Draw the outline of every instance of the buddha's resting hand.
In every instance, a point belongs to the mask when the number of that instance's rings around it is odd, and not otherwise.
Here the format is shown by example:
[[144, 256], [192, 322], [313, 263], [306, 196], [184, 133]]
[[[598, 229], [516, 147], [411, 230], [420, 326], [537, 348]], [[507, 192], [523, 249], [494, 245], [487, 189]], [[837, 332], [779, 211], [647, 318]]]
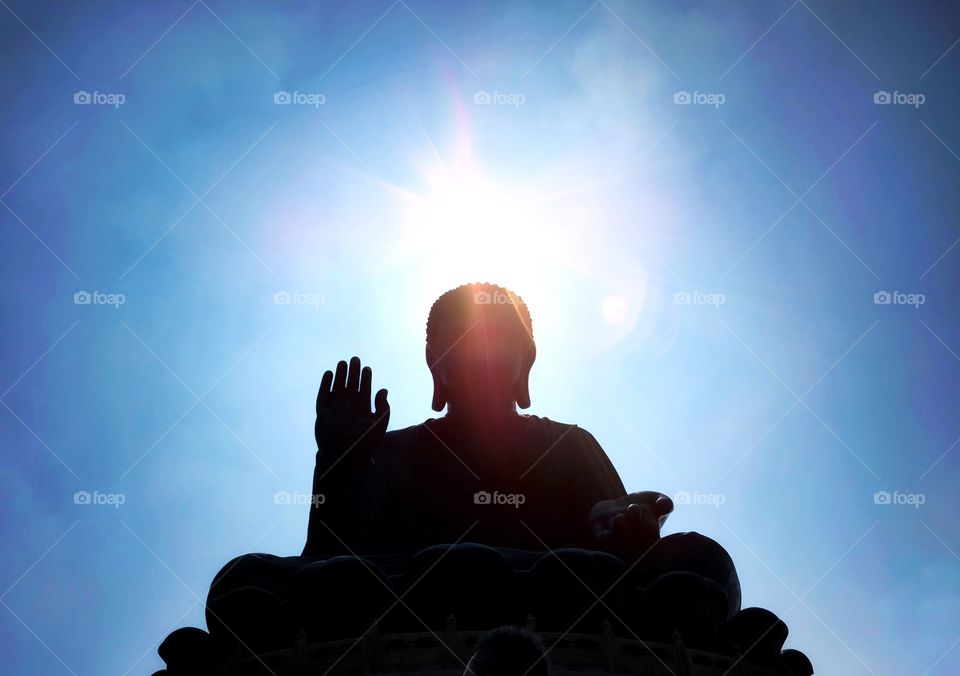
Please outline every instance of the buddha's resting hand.
[[673, 501], [667, 496], [654, 490], [628, 494], [624, 497], [598, 502], [592, 507], [589, 518], [596, 544], [604, 550], [617, 555], [626, 560], [633, 560], [643, 555], [659, 539], [661, 528], [673, 510]]
[[328, 370], [323, 374], [316, 402], [315, 436], [318, 448], [318, 460], [330, 465], [348, 455], [357, 460], [367, 459], [378, 448], [384, 437], [388, 425], [390, 412], [386, 389], [379, 390], [375, 397], [375, 410], [371, 412], [371, 395], [372, 371], [370, 367], [361, 367], [360, 358], [353, 356], [348, 364], [341, 360], [337, 365], [335, 374]]

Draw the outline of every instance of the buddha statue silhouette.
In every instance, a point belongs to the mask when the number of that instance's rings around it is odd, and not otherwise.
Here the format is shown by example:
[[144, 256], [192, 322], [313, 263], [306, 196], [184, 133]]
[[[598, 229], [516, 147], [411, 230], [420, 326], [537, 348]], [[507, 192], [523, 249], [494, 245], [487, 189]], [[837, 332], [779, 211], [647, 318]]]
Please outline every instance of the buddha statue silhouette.
[[318, 448], [312, 493], [324, 496], [311, 505], [305, 546], [300, 556], [284, 557], [253, 553], [233, 560], [216, 576], [208, 600], [208, 624], [229, 623], [228, 615], [244, 605], [240, 600], [221, 602], [254, 587], [280, 598], [295, 596], [296, 575], [317, 562], [361, 556], [385, 571], [400, 570], [422, 549], [440, 545], [483, 545], [496, 549], [516, 569], [528, 568], [548, 551], [577, 549], [595, 557], [614, 555], [633, 568], [643, 584], [671, 572], [694, 573], [725, 593], [727, 618], [740, 609], [740, 586], [732, 560], [718, 543], [694, 532], [660, 536], [660, 528], [674, 506], [668, 497], [653, 490], [628, 494], [616, 470], [594, 437], [583, 428], [517, 412], [530, 406], [529, 375], [536, 356], [531, 316], [523, 300], [510, 289], [478, 282], [446, 291], [432, 306], [427, 323], [425, 357], [433, 379], [432, 410], [447, 414], [400, 430], [388, 431], [390, 408], [385, 388], [373, 393], [373, 372], [355, 356], [323, 374], [316, 403], [315, 436]]

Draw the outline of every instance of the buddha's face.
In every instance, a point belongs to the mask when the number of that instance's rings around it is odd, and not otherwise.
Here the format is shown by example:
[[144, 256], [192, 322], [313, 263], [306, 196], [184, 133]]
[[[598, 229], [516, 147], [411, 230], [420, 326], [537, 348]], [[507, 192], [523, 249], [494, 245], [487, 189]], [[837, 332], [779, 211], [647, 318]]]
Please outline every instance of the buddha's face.
[[448, 401], [452, 407], [465, 407], [469, 409], [482, 409], [492, 407], [512, 406], [517, 396], [518, 388], [525, 379], [532, 364], [532, 341], [516, 322], [499, 322], [488, 319], [481, 319], [462, 335], [446, 342], [447, 346], [442, 354], [432, 354], [428, 348], [427, 355], [428, 363], [434, 364], [437, 374], [446, 391]]

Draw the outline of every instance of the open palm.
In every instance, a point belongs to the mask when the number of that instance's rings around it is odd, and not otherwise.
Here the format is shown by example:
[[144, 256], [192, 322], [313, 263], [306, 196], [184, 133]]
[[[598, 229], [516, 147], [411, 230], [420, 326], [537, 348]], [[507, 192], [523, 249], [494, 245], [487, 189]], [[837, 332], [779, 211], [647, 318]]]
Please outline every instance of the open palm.
[[362, 367], [358, 357], [352, 357], [349, 363], [341, 360], [337, 365], [335, 373], [328, 370], [323, 374], [317, 398], [316, 409], [315, 437], [320, 454], [329, 462], [338, 460], [348, 454], [361, 458], [368, 457], [380, 446], [388, 425], [390, 412], [386, 389], [378, 390], [375, 399], [375, 409], [371, 412], [372, 371], [370, 367]]

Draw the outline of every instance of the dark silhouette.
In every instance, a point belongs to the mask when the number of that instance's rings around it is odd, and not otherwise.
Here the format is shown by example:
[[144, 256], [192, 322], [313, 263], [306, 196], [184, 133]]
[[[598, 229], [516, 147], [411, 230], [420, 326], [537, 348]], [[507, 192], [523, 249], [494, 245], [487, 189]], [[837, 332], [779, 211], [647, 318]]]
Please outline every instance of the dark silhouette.
[[[426, 360], [434, 381], [433, 410], [447, 412], [446, 416], [388, 433], [390, 410], [386, 389], [377, 390], [371, 411], [372, 371], [355, 356], [323, 374], [317, 398], [315, 436], [318, 447], [312, 494], [324, 496], [311, 506], [303, 557], [324, 558], [340, 555], [361, 555], [400, 565], [425, 546], [466, 541], [497, 547], [514, 563], [528, 566], [545, 551], [569, 547], [604, 550], [630, 563], [642, 557], [637, 569], [651, 579], [667, 571], [684, 570], [712, 579], [728, 594], [728, 615], [740, 608], [740, 588], [733, 563], [720, 545], [696, 533], [676, 534], [660, 539], [659, 530], [674, 506], [667, 496], [651, 491], [627, 494], [620, 477], [593, 435], [579, 427], [517, 412], [531, 405], [528, 380], [536, 355], [531, 316], [523, 300], [509, 289], [490, 284], [465, 284], [442, 295], [432, 306], [427, 323]], [[253, 584], [282, 596], [288, 592], [292, 574], [307, 562], [252, 554], [216, 581], [218, 595], [243, 584]]]
[[739, 585], [731, 562], [720, 546], [694, 533], [659, 539], [659, 530], [673, 506], [668, 497], [654, 491], [627, 494], [619, 476], [595, 438], [585, 429], [516, 411], [531, 406], [528, 378], [536, 356], [530, 313], [521, 298], [509, 290], [492, 284], [469, 284], [443, 294], [432, 307], [427, 324], [426, 360], [434, 380], [433, 409], [448, 414], [398, 431], [386, 432], [390, 412], [386, 389], [378, 390], [371, 413], [372, 370], [355, 357], [323, 375], [317, 400], [316, 440], [319, 448], [312, 490], [326, 499], [311, 510], [304, 556], [319, 556], [350, 553], [410, 555], [427, 546], [461, 540], [528, 551], [575, 547], [608, 551], [630, 562], [643, 556], [643, 567], [657, 573], [680, 568], [712, 578], [728, 592], [731, 613], [739, 609]]
[[492, 630], [481, 636], [478, 640], [475, 653], [471, 658], [462, 676], [549, 676], [550, 672], [543, 642], [534, 633], [525, 628], [510, 626], [504, 626]]
[[[721, 545], [695, 532], [659, 536], [673, 505], [669, 497], [654, 491], [629, 493], [597, 440], [583, 428], [517, 412], [531, 406], [528, 378], [536, 356], [531, 317], [524, 301], [510, 290], [490, 284], [468, 284], [444, 293], [431, 308], [427, 324], [426, 360], [434, 382], [433, 409], [447, 414], [401, 430], [387, 431], [390, 409], [385, 388], [373, 393], [373, 371], [355, 356], [323, 374], [316, 403], [316, 463], [306, 542], [301, 556], [243, 555], [229, 562], [214, 578], [205, 607], [209, 633], [187, 628], [173, 632], [159, 648], [172, 673], [243, 658], [255, 666], [262, 654], [285, 649], [291, 674], [309, 665], [342, 673], [373, 673], [377, 669], [416, 671], [418, 653], [378, 637], [427, 631], [419, 640], [435, 669], [451, 657], [465, 667], [461, 638], [518, 621], [552, 636], [550, 653], [567, 666], [595, 662], [657, 674], [667, 653], [647, 650], [647, 639], [667, 647], [673, 665], [688, 664], [687, 647], [715, 653], [718, 673], [729, 671], [732, 659], [746, 659], [792, 676], [814, 673], [802, 652], [782, 650], [787, 628], [773, 613], [757, 608], [740, 611], [740, 586], [733, 562]], [[542, 647], [506, 628], [480, 642], [474, 664], [485, 676], [486, 665]], [[346, 639], [346, 653], [306, 652], [306, 645]], [[430, 648], [438, 640], [447, 651]]]

